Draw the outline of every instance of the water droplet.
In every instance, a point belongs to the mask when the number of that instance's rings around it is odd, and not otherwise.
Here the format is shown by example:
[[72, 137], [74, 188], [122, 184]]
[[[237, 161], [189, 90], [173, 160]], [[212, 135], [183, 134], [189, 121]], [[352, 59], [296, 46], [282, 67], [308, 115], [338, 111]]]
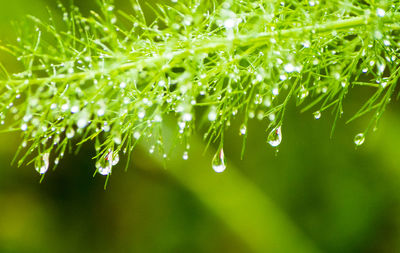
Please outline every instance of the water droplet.
[[271, 131], [269, 135], [268, 134], [267, 142], [273, 147], [279, 146], [282, 140], [282, 138], [281, 127], [279, 126]]
[[315, 119], [320, 119], [321, 115], [321, 112], [319, 111], [317, 111], [313, 113]]
[[121, 144], [121, 137], [119, 134], [113, 137], [113, 139], [114, 143], [118, 145]]
[[26, 123], [25, 123], [21, 125], [21, 129], [22, 131], [26, 131], [28, 127]]
[[226, 162], [223, 149], [221, 148], [215, 155], [212, 161], [212, 167], [215, 172], [219, 173], [223, 172], [226, 168]]
[[356, 135], [354, 139], [354, 143], [358, 146], [362, 145], [364, 143], [365, 139], [365, 135], [362, 133], [360, 133]]
[[188, 122], [192, 120], [192, 116], [193, 117], [191, 113], [184, 113], [182, 117], [183, 121], [184, 121]]
[[288, 73], [290, 73], [296, 70], [295, 69], [295, 68], [293, 64], [289, 63], [284, 66], [284, 71]]
[[376, 13], [378, 17], [384, 17], [386, 13], [385, 10], [381, 9], [382, 8], [377, 8]]
[[75, 134], [75, 132], [73, 128], [69, 128], [66, 133], [66, 137], [69, 139], [73, 138]]
[[112, 166], [114, 166], [118, 164], [119, 160], [119, 156], [117, 152], [109, 152], [107, 156], [106, 155], [106, 160], [110, 161]]
[[38, 173], [42, 174], [46, 173], [49, 167], [49, 153], [44, 153], [40, 159], [36, 160], [35, 164], [35, 168]]
[[141, 135], [140, 132], [136, 131], [137, 132], [134, 132], [133, 136], [135, 139], [139, 139]]
[[247, 128], [245, 124], [242, 124], [240, 128], [240, 135], [245, 135], [247, 131]]
[[117, 164], [119, 162], [119, 158], [118, 153], [115, 153], [110, 151], [105, 157], [106, 158], [101, 158], [96, 164], [98, 171], [101, 175], [108, 175], [110, 174], [112, 170], [112, 166]]
[[72, 106], [70, 110], [72, 114], [79, 112], [79, 106], [77, 105], [73, 105], [75, 106]]
[[149, 150], [149, 153], [152, 154], [153, 154], [155, 150], [155, 146], [153, 145], [152, 145]]
[[188, 153], [186, 150], [183, 154], [182, 158], [184, 159], [182, 160], [188, 160], [189, 156], [188, 157]]
[[211, 121], [215, 121], [217, 116], [216, 112], [214, 111], [210, 111], [208, 114], [208, 120]]
[[88, 123], [89, 119], [89, 115], [90, 116], [88, 112], [86, 111], [82, 111], [79, 115], [79, 117], [77, 121], [77, 124], [78, 128], [85, 128], [89, 122]]
[[144, 112], [146, 111], [142, 110], [138, 112], [138, 115], [139, 119], [143, 119], [144, 118], [146, 113]]
[[104, 115], [105, 113], [105, 112], [104, 108], [101, 108], [97, 110], [97, 115], [100, 117]]

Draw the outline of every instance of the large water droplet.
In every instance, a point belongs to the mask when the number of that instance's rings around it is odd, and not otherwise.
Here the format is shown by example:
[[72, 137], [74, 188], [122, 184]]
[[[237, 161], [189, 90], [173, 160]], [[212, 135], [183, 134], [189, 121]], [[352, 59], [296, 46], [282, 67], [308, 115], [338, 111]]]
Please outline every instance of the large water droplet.
[[219, 173], [223, 172], [226, 168], [226, 162], [223, 149], [221, 148], [215, 155], [212, 161], [212, 167], [215, 172]]
[[102, 175], [109, 175], [111, 173], [112, 167], [112, 161], [109, 160], [105, 158], [101, 158], [96, 165], [97, 168], [99, 173]]
[[38, 173], [42, 174], [46, 173], [49, 167], [49, 153], [43, 153], [41, 159], [37, 160], [36, 160], [35, 164], [35, 168]]
[[281, 128], [280, 126], [272, 130], [268, 136], [267, 141], [272, 147], [275, 147], [281, 144], [282, 138]]
[[365, 139], [365, 135], [362, 133], [360, 133], [356, 135], [354, 139], [354, 143], [358, 146], [362, 145], [364, 143]]

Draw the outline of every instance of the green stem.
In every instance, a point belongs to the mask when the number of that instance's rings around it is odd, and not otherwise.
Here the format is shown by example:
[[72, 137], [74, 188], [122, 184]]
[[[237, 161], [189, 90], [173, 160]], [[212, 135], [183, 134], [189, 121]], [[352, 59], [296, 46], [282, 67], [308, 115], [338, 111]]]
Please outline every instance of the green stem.
[[[341, 20], [308, 26], [277, 31], [261, 33], [254, 35], [238, 35], [232, 41], [224, 37], [212, 40], [203, 40], [193, 43], [194, 48], [186, 48], [177, 50], [160, 56], [141, 58], [133, 62], [128, 62], [112, 68], [107, 71], [110, 74], [118, 72], [123, 72], [137, 67], [138, 66], [153, 66], [158, 63], [167, 61], [172, 58], [179, 57], [184, 57], [190, 51], [193, 53], [206, 53], [214, 51], [218, 49], [223, 49], [229, 46], [241, 46], [270, 43], [268, 39], [278, 37], [289, 37], [295, 34], [299, 34], [311, 32], [318, 34], [327, 32], [348, 30], [357, 27], [370, 25], [376, 22], [376, 18], [374, 17], [363, 15], [363, 16], [351, 18], [345, 20]], [[71, 74], [60, 74], [56, 76], [41, 78], [31, 79], [29, 83], [32, 84], [39, 84], [51, 82], [65, 82], [77, 80], [83, 80], [93, 78], [94, 76], [104, 74], [101, 70], [94, 71], [82, 72]], [[400, 20], [400, 14], [394, 14], [392, 19], [382, 17], [382, 22], [394, 30], [400, 29], [398, 23]], [[14, 80], [1, 80], [0, 84], [6, 84], [13, 85], [22, 83], [26, 80]], [[197, 45], [204, 45], [202, 46], [195, 46]]]

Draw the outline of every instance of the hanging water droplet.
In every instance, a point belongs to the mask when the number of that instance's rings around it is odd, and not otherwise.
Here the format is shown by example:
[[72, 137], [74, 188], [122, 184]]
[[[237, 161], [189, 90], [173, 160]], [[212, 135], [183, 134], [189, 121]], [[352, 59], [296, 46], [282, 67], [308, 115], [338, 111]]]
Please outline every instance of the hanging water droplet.
[[215, 155], [212, 161], [212, 167], [215, 172], [219, 173], [223, 172], [226, 168], [226, 162], [223, 149], [221, 148]]
[[313, 113], [315, 119], [319, 119], [321, 116], [321, 112], [319, 111], [317, 111]]
[[73, 128], [69, 128], [66, 133], [66, 137], [69, 139], [73, 138], [75, 134], [75, 132]]
[[[110, 152], [104, 157], [100, 158], [100, 159], [96, 164], [98, 171], [101, 175], [108, 175], [111, 173], [113, 164], [114, 162], [115, 164], [119, 161], [119, 157], [116, 159], [116, 157], [113, 159], [113, 154], [114, 153]], [[115, 163], [113, 160], [114, 160], [118, 161]]]
[[100, 174], [105, 176], [106, 175], [107, 175], [111, 173], [111, 166], [108, 165], [104, 167], [99, 166], [101, 167], [98, 167], [98, 171]]
[[355, 136], [354, 141], [355, 145], [359, 146], [363, 144], [365, 140], [365, 135], [362, 133], [360, 133]]
[[245, 135], [247, 131], [247, 128], [245, 124], [242, 124], [240, 128], [240, 135]]
[[117, 152], [109, 152], [107, 156], [106, 155], [106, 160], [110, 161], [112, 166], [116, 165], [117, 163], [118, 165], [119, 160], [119, 156]]
[[267, 141], [272, 147], [275, 147], [281, 144], [282, 138], [281, 128], [280, 126], [272, 130], [268, 136]]
[[35, 164], [35, 168], [38, 173], [42, 174], [46, 173], [49, 167], [49, 153], [43, 153], [41, 159], [36, 160]]
[[188, 160], [189, 156], [188, 157], [188, 153], [186, 150], [183, 154], [182, 158], [184, 159], [182, 160]]

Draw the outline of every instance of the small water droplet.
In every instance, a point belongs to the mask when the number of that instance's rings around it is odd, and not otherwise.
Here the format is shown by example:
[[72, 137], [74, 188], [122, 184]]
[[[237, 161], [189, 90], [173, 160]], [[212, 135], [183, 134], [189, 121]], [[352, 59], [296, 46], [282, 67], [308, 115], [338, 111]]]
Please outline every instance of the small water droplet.
[[267, 142], [273, 147], [279, 146], [282, 140], [281, 126], [279, 126], [271, 131], [269, 135], [268, 134]]
[[85, 128], [89, 122], [88, 123], [89, 119], [89, 115], [90, 116], [88, 112], [86, 111], [82, 111], [79, 116], [77, 122], [78, 129], [79, 128]]
[[69, 128], [66, 133], [66, 137], [69, 139], [73, 138], [75, 134], [75, 132], [73, 128]]
[[247, 128], [245, 124], [242, 124], [240, 128], [240, 135], [245, 135], [247, 131]]
[[215, 172], [219, 173], [223, 172], [226, 168], [226, 162], [223, 149], [221, 148], [215, 155], [212, 161], [212, 167]]
[[25, 123], [21, 125], [21, 129], [22, 131], [26, 131], [28, 127], [26, 123]]
[[386, 13], [385, 10], [384, 10], [381, 8], [377, 8], [376, 13], [378, 17], [384, 17]]
[[295, 68], [293, 64], [289, 63], [284, 66], [284, 71], [288, 73], [294, 72], [295, 70]]
[[362, 133], [360, 133], [355, 136], [354, 141], [355, 145], [359, 146], [363, 144], [365, 140], [365, 135]]
[[106, 160], [111, 162], [112, 167], [113, 166], [117, 165], [119, 161], [119, 157], [118, 153], [114, 152], [109, 152], [107, 156], [106, 155]]
[[188, 160], [189, 156], [188, 157], [188, 153], [186, 150], [183, 154], [182, 158], [184, 159], [182, 160]]
[[209, 112], [208, 115], [208, 120], [211, 121], [215, 121], [217, 117], [217, 116], [216, 112], [213, 110]]
[[321, 115], [321, 112], [319, 111], [317, 111], [313, 113], [315, 119], [320, 119]]

